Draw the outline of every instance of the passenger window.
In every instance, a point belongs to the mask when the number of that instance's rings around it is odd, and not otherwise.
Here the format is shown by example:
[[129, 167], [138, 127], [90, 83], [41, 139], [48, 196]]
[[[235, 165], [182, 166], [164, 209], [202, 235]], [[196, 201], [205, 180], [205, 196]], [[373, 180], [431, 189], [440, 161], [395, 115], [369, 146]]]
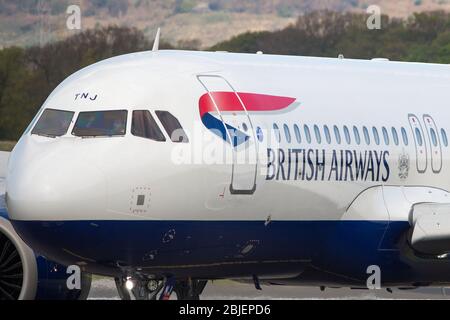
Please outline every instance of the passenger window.
[[155, 111], [156, 114], [163, 126], [171, 140], [176, 143], [188, 143], [189, 141], [187, 135], [177, 118], [168, 111]]
[[274, 131], [275, 137], [278, 143], [282, 142], [281, 141], [281, 135], [278, 125], [274, 123], [273, 125], [273, 129]]
[[81, 137], [101, 137], [122, 136], [126, 134], [127, 110], [115, 110], [113, 111], [102, 111], [84, 112], [80, 112], [72, 133], [73, 135]]
[[363, 128], [364, 138], [365, 136], [365, 141], [367, 145], [370, 145], [370, 137], [369, 132], [367, 128], [367, 127], [364, 126]]
[[351, 144], [351, 139], [349, 130], [347, 126], [344, 126], [344, 133], [347, 144]]
[[409, 142], [408, 140], [408, 136], [405, 128], [403, 126], [401, 129], [403, 141], [405, 146], [408, 146]]
[[321, 135], [319, 127], [316, 125], [314, 125], [314, 128], [316, 139], [319, 145], [320, 143], [321, 145]]
[[337, 126], [334, 126], [334, 131], [337, 144], [341, 144], [341, 137], [339, 129]]
[[443, 129], [441, 129], [441, 134], [444, 146], [447, 147], [448, 147], [449, 143], [448, 142], [448, 138], [445, 130]]
[[306, 124], [304, 127], [305, 135], [307, 142], [310, 144], [312, 140], [311, 139], [311, 134], [308, 126]]
[[325, 135], [327, 143], [330, 144], [331, 144], [331, 136], [330, 131], [328, 127], [328, 126], [325, 125], [324, 128]]
[[45, 109], [34, 128], [31, 133], [31, 134], [44, 136], [49, 137], [59, 137], [65, 135], [71, 123], [74, 113], [74, 112], [50, 109]]
[[131, 131], [132, 135], [143, 138], [145, 138], [160, 142], [167, 141], [163, 134], [153, 117], [148, 110], [139, 110], [133, 111], [132, 122], [132, 126]]
[[300, 144], [301, 142], [301, 135], [300, 130], [297, 124], [294, 125], [294, 130], [296, 137], [297, 142]]
[[398, 146], [399, 144], [399, 139], [397, 131], [393, 126], [392, 129], [392, 134], [394, 141], [395, 145]]
[[372, 129], [376, 145], [379, 145], [380, 144], [380, 140], [377, 128], [373, 127]]
[[430, 130], [432, 142], [435, 147], [439, 146], [438, 145], [438, 140], [437, 135], [434, 129], [432, 127]]
[[284, 130], [286, 138], [286, 141], [289, 143], [291, 143], [291, 136], [289, 128], [285, 123], [284, 126]]
[[354, 125], [353, 130], [354, 134], [356, 143], [359, 145], [361, 144], [361, 140], [358, 128], [355, 126]]
[[421, 146], [423, 146], [423, 141], [421, 133], [419, 129], [417, 127], [415, 130], [415, 133], [418, 145]]
[[390, 141], [388, 132], [386, 128], [384, 127], [383, 126], [382, 130], [385, 144], [388, 145], [390, 144]]

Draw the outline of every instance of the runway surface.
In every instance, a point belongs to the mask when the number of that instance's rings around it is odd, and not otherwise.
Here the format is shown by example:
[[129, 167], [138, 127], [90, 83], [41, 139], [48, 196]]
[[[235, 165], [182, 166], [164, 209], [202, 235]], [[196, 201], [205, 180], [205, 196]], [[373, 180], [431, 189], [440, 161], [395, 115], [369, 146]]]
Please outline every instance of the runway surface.
[[[319, 288], [309, 287], [297, 287], [263, 286], [261, 291], [257, 291], [254, 286], [230, 281], [216, 281], [208, 283], [201, 298], [203, 300], [276, 300], [280, 299], [285, 300], [312, 300], [321, 299], [350, 300], [361, 299], [368, 300], [383, 299], [450, 299], [450, 289], [434, 288], [426, 288], [414, 290], [403, 291], [394, 289], [392, 294], [383, 289], [375, 290], [326, 289], [323, 293]], [[116, 290], [114, 280], [106, 278], [101, 278], [93, 281], [89, 299], [94, 300], [118, 300], [119, 298]]]

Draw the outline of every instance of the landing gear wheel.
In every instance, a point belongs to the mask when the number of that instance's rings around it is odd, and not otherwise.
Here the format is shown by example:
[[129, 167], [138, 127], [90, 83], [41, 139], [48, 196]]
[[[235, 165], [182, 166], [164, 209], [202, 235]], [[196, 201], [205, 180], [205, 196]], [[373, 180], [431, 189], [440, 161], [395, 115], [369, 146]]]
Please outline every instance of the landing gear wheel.
[[90, 291], [92, 282], [92, 275], [84, 272], [82, 272], [81, 275], [81, 289], [79, 290], [72, 290], [71, 294], [67, 297], [67, 300], [87, 300], [89, 296]]
[[[168, 280], [163, 281], [149, 280], [133, 280], [133, 288], [130, 290], [126, 285], [129, 279], [125, 278], [115, 278], [116, 285], [119, 295], [122, 300], [155, 300], [159, 299], [168, 300], [166, 299], [175, 300], [200, 300], [200, 296], [204, 289], [208, 281], [191, 280], [185, 281], [177, 281], [173, 286], [173, 279], [171, 285]], [[170, 286], [169, 293], [165, 294], [167, 286]]]
[[177, 296], [178, 300], [188, 300], [195, 301], [200, 300], [200, 296], [202, 293], [205, 287], [206, 287], [207, 281], [194, 280], [190, 280], [186, 281], [180, 281], [176, 283], [173, 290], [174, 292]]
[[[171, 300], [187, 300], [196, 301], [200, 300], [200, 295], [198, 294], [193, 293], [189, 293], [189, 288], [182, 287], [178, 287], [176, 286], [173, 291], [171, 298]], [[174, 295], [176, 295], [176, 299], [172, 299]]]
[[125, 285], [126, 279], [122, 278], [115, 278], [116, 289], [117, 289], [119, 296], [121, 300], [131, 300], [131, 297]]
[[143, 280], [133, 281], [133, 287], [130, 291], [127, 287], [126, 284], [128, 280], [127, 278], [115, 278], [116, 287], [120, 296], [121, 300], [156, 300], [158, 293], [162, 290], [163, 286], [163, 282], [154, 280]]

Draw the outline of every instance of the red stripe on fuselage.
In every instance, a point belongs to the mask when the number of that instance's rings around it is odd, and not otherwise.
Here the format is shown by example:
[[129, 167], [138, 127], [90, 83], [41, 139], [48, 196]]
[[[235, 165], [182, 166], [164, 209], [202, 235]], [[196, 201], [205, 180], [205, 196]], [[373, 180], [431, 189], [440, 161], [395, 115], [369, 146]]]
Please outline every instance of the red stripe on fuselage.
[[[242, 101], [247, 111], [275, 111], [284, 109], [297, 100], [295, 98], [249, 93], [237, 93]], [[206, 93], [200, 98], [199, 103], [200, 116], [203, 117], [204, 114], [208, 112], [215, 112], [217, 111], [211, 98], [212, 97], [216, 103], [219, 110], [224, 112], [231, 111], [244, 111], [244, 110], [235, 92], [210, 92], [210, 94]]]

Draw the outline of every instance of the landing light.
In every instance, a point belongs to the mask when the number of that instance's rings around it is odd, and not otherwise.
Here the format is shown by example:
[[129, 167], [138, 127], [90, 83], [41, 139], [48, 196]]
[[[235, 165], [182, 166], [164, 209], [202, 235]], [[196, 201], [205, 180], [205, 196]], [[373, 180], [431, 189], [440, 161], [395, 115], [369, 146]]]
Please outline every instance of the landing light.
[[126, 281], [125, 286], [127, 290], [131, 291], [134, 287], [134, 282], [130, 279], [128, 278]]

